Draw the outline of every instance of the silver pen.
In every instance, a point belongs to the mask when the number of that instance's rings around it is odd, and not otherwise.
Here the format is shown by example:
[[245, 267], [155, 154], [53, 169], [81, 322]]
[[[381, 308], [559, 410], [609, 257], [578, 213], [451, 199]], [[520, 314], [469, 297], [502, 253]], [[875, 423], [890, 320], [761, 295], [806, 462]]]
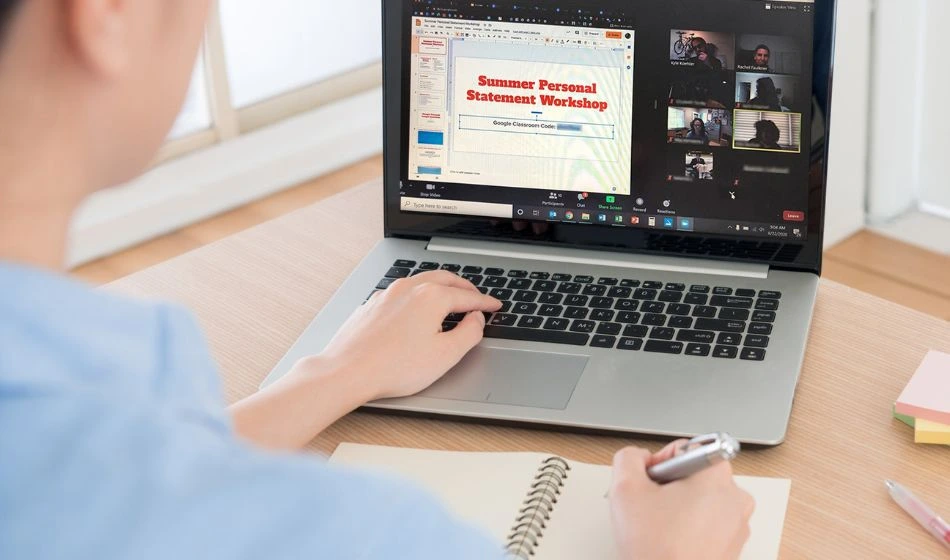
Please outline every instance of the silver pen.
[[646, 473], [654, 481], [661, 484], [665, 484], [688, 477], [704, 469], [724, 461], [729, 461], [736, 457], [741, 447], [738, 441], [724, 433], [714, 433], [693, 438], [681, 446], [672, 458], [649, 468]]

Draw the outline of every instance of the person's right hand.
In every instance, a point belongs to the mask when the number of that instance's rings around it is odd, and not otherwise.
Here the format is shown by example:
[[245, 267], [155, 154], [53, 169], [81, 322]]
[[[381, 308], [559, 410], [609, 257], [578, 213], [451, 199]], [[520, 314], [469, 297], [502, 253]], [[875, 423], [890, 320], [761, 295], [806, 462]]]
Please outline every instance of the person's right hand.
[[675, 448], [685, 442], [681, 440], [673, 443], [654, 456], [645, 450], [631, 447], [620, 451], [614, 456], [613, 479], [609, 495], [615, 537], [623, 560], [736, 560], [749, 536], [749, 520], [754, 509], [754, 499], [735, 485], [729, 462], [723, 462], [683, 480], [660, 486], [647, 476], [647, 468], [673, 456]]

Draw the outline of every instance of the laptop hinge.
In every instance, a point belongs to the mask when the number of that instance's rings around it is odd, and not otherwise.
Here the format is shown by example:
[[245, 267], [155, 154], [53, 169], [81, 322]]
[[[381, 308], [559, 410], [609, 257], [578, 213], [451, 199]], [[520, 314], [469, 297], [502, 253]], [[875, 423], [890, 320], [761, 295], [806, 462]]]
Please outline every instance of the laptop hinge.
[[717, 261], [695, 258], [672, 257], [565, 248], [463, 239], [432, 237], [426, 249], [431, 251], [561, 263], [566, 263], [659, 271], [705, 274], [763, 279], [768, 278], [769, 269], [768, 265]]

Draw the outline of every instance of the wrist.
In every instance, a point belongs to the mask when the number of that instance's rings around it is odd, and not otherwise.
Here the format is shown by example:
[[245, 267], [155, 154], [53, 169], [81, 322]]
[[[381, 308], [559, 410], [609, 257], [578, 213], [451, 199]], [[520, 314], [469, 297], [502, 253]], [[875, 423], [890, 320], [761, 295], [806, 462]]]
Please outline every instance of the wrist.
[[324, 395], [331, 395], [349, 410], [353, 410], [369, 402], [378, 398], [373, 390], [365, 380], [365, 376], [359, 374], [354, 367], [344, 365], [341, 360], [333, 356], [320, 354], [305, 358], [296, 363], [291, 373], [297, 373], [303, 378], [305, 383], [314, 390]]

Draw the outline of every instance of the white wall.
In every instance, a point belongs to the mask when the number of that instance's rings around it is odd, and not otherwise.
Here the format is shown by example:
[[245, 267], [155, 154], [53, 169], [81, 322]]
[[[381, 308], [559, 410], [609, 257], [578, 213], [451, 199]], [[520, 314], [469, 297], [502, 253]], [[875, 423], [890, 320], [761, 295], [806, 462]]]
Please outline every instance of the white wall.
[[923, 51], [926, 55], [923, 70], [923, 99], [920, 106], [931, 108], [930, 114], [921, 119], [921, 140], [919, 185], [921, 205], [925, 209], [950, 218], [950, 159], [946, 155], [950, 150], [950, 132], [947, 132], [950, 119], [947, 110], [950, 105], [950, 70], [947, 66], [948, 38], [947, 25], [950, 21], [950, 2], [946, 0], [927, 0], [924, 20], [925, 32]]
[[868, 133], [868, 117], [870, 109], [870, 54], [872, 19], [872, 0], [838, 0], [837, 31], [832, 106], [831, 141], [826, 209], [825, 246], [833, 245], [863, 228], [866, 220], [865, 207], [868, 180], [867, 169]]

